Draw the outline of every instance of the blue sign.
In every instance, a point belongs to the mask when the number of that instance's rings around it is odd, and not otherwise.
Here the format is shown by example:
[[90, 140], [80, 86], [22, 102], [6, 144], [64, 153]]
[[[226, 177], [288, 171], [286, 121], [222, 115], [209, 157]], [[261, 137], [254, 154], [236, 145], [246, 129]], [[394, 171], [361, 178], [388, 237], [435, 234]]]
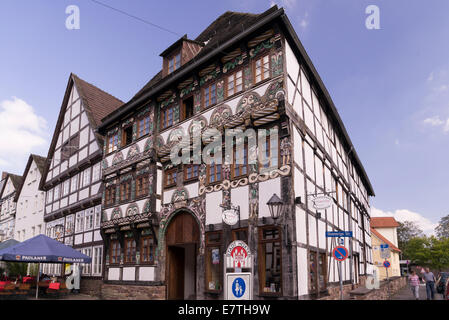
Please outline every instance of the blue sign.
[[351, 231], [327, 231], [326, 233], [326, 237], [353, 237], [353, 232]]
[[344, 238], [339, 238], [338, 241], [339, 246], [340, 245], [344, 245]]
[[380, 247], [382, 249], [388, 249], [389, 247], [389, 245], [387, 244], [381, 244]]
[[384, 261], [383, 265], [384, 265], [385, 268], [389, 268], [390, 266], [390, 262], [388, 261]]
[[235, 279], [232, 284], [232, 292], [235, 297], [239, 298], [243, 296], [245, 292], [246, 288], [245, 281], [241, 278], [239, 277]]
[[345, 247], [341, 246], [338, 246], [334, 248], [333, 253], [334, 258], [339, 261], [344, 261], [348, 256], [348, 251]]

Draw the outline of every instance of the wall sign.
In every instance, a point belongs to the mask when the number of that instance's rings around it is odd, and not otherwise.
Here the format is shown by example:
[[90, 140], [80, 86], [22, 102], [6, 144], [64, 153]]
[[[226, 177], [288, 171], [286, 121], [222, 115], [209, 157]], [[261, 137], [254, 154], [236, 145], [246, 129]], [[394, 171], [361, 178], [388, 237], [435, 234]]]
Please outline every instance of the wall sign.
[[222, 219], [226, 224], [231, 226], [236, 224], [238, 222], [239, 218], [237, 213], [236, 210], [231, 209], [229, 210], [224, 210], [222, 215]]
[[226, 279], [225, 300], [252, 300], [252, 273], [226, 273]]
[[332, 206], [333, 199], [331, 197], [327, 196], [318, 196], [311, 200], [313, 204], [313, 207], [317, 210], [321, 210], [326, 209]]
[[240, 240], [236, 240], [231, 243], [228, 247], [226, 251], [226, 264], [227, 268], [251, 268], [251, 253], [249, 248], [247, 244]]

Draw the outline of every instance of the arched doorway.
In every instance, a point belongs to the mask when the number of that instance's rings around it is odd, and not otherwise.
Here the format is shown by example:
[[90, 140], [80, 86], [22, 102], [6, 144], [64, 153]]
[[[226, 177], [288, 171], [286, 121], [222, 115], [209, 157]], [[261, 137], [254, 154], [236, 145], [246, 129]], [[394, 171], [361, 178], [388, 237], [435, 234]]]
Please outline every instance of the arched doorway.
[[196, 259], [200, 236], [199, 226], [194, 216], [187, 211], [181, 211], [173, 217], [168, 226], [165, 234], [166, 252], [166, 265], [167, 299], [195, 299], [196, 295]]

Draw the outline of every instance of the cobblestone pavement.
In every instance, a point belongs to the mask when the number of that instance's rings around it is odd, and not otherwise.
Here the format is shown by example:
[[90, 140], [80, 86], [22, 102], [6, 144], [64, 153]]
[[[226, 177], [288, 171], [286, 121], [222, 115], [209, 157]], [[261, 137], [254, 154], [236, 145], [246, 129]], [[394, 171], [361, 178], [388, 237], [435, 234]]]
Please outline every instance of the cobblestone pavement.
[[[406, 286], [399, 291], [396, 295], [392, 296], [391, 300], [415, 300], [409, 285], [407, 284]], [[427, 300], [426, 289], [426, 288], [425, 284], [421, 284], [419, 290], [419, 300]], [[434, 296], [435, 300], [443, 300], [443, 298], [441, 294], [435, 292]]]

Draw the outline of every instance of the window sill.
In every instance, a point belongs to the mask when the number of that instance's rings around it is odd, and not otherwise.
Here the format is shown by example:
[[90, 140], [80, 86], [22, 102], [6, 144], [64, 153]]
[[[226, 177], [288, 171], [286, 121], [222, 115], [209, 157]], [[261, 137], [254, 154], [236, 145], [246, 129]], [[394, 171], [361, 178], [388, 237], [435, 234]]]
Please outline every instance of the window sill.
[[259, 296], [264, 297], [282, 297], [282, 293], [274, 293], [262, 292], [264, 293], [259, 293]]

